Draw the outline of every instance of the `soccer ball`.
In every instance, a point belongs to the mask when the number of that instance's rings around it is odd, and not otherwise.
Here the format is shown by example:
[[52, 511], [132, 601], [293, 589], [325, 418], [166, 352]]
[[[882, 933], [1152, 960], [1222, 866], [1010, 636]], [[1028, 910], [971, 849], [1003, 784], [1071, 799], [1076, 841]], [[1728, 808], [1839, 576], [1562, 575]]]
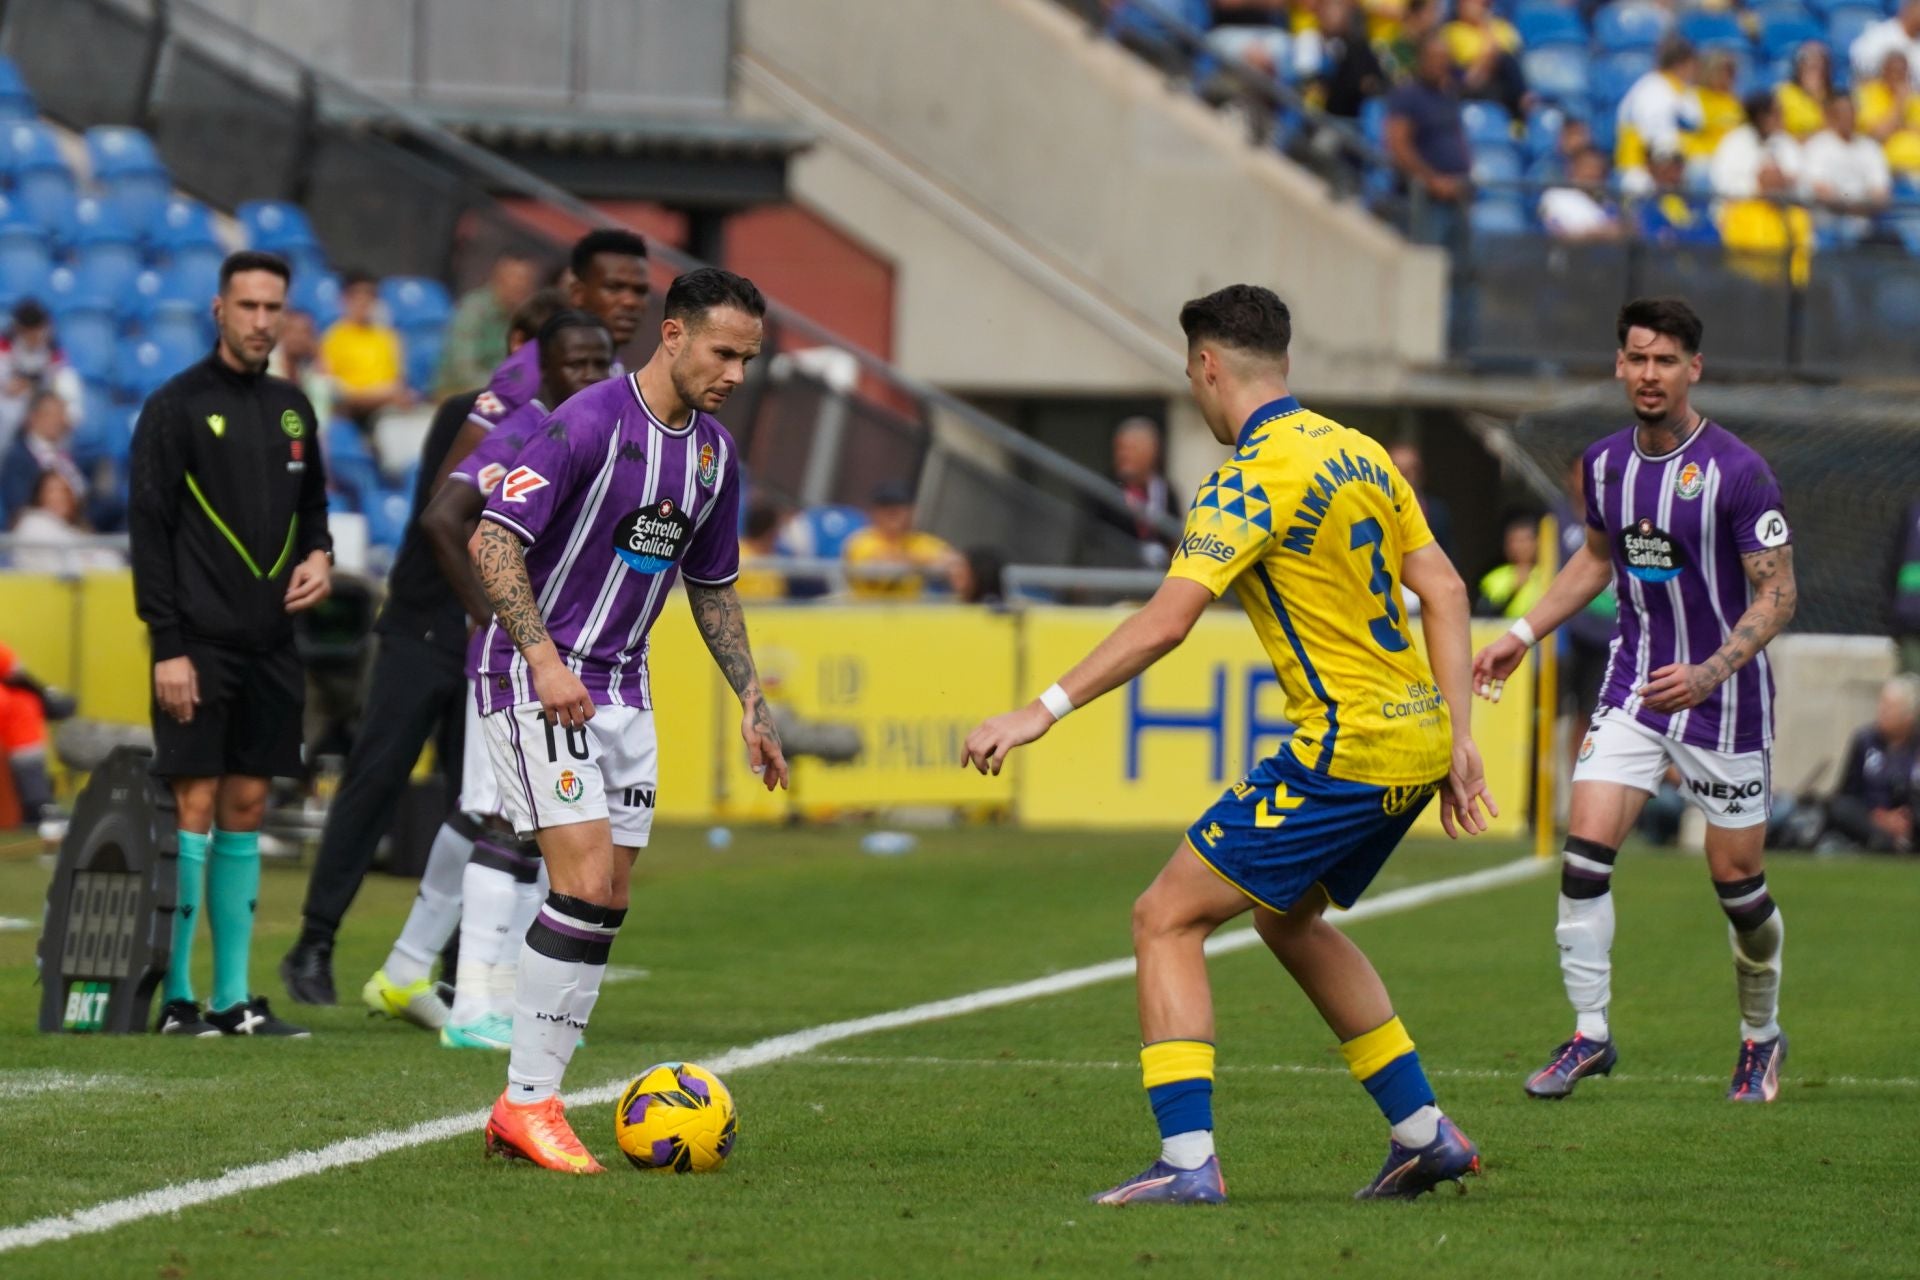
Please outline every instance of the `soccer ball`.
[[717, 1170], [730, 1155], [738, 1131], [735, 1106], [727, 1087], [709, 1071], [691, 1063], [664, 1063], [648, 1068], [623, 1091], [616, 1105], [615, 1125], [617, 1145], [636, 1168], [650, 1172], [699, 1173]]

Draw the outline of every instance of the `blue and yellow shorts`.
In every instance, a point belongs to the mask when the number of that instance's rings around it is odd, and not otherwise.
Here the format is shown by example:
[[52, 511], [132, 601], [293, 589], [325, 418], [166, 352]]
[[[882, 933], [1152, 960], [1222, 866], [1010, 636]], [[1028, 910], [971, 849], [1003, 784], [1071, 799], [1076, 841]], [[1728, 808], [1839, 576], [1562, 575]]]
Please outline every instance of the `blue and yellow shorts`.
[[1331, 901], [1344, 909], [1356, 903], [1438, 788], [1439, 782], [1410, 786], [1384, 786], [1340, 780], [1310, 771], [1285, 750], [1258, 763], [1246, 780], [1232, 787], [1188, 830], [1187, 839], [1197, 855], [1217, 873], [1263, 907], [1282, 912], [1296, 904], [1316, 883], [1324, 887]]

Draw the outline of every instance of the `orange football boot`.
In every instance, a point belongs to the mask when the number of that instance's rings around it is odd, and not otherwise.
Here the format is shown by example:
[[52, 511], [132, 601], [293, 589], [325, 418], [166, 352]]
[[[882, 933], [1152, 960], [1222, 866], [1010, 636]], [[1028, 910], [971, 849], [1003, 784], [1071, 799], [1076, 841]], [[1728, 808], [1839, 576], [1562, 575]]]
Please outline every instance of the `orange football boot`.
[[566, 1119], [563, 1104], [557, 1095], [533, 1104], [514, 1104], [504, 1092], [495, 1104], [484, 1133], [487, 1155], [526, 1160], [548, 1169], [575, 1174], [598, 1174], [606, 1171], [578, 1139]]

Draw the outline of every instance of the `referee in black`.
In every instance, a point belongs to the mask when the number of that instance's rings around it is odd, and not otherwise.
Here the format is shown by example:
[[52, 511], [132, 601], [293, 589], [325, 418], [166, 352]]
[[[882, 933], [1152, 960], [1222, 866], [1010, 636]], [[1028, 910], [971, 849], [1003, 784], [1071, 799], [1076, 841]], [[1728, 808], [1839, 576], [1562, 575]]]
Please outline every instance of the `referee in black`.
[[[389, 830], [422, 747], [433, 737], [450, 809], [461, 790], [468, 616], [419, 529], [419, 516], [440, 482], [480, 438], [461, 440], [480, 390], [450, 396], [437, 409], [422, 450], [409, 521], [389, 577], [387, 601], [376, 624], [379, 641], [362, 725], [349, 754], [339, 791], [331, 803], [304, 904], [302, 935], [279, 965], [288, 993], [297, 1003], [336, 1005], [331, 956], [336, 933], [371, 865], [380, 839]], [[531, 339], [567, 299], [556, 289], [542, 289], [519, 308], [510, 321], [508, 340], [512, 349]], [[456, 825], [456, 833], [471, 838], [473, 832]]]
[[[213, 312], [219, 335], [214, 353], [156, 389], [142, 410], [131, 445], [131, 552], [137, 611], [149, 632], [153, 670], [154, 774], [168, 780], [177, 806], [180, 881], [163, 1007], [155, 1030], [169, 1035], [307, 1036], [307, 1032], [274, 1017], [265, 998], [250, 994], [248, 963], [260, 879], [259, 838], [271, 777], [300, 775], [305, 679], [295, 648], [291, 615], [319, 604], [330, 592], [332, 552], [315, 411], [298, 386], [264, 372], [283, 322], [290, 271], [282, 258], [242, 251], [223, 261]], [[212, 996], [202, 1017], [190, 974], [193, 934], [202, 913], [209, 917], [214, 959]]]

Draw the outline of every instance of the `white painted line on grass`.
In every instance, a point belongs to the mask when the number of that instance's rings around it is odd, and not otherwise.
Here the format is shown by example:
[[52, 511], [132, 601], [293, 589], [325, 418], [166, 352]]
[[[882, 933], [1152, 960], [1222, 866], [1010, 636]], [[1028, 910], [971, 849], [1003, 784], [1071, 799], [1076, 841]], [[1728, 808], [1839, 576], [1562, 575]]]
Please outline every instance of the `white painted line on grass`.
[[35, 922], [30, 919], [7, 916], [0, 916], [0, 932], [19, 931], [29, 930], [35, 928]]
[[0, 1071], [0, 1101], [22, 1099], [52, 1093], [74, 1093], [110, 1086], [124, 1086], [137, 1084], [129, 1077], [106, 1074], [74, 1074], [59, 1070]]
[[602, 979], [604, 985], [650, 978], [650, 970], [643, 967], [619, 965], [608, 965]]
[[[916, 1055], [894, 1056], [877, 1055], [869, 1056], [810, 1054], [789, 1060], [795, 1065], [890, 1066], [901, 1065], [961, 1068], [965, 1069], [1010, 1068], [1044, 1070], [1139, 1071], [1139, 1060], [1088, 1060], [1084, 1061], [1006, 1058], [952, 1058]], [[1255, 1074], [1348, 1077], [1347, 1067], [1328, 1064], [1224, 1064], [1214, 1067], [1217, 1074]], [[1920, 1088], [1920, 1077], [1871, 1078], [1837, 1074], [1804, 1080], [1789, 1077], [1784, 1086], [1790, 1089], [1834, 1086], [1857, 1087]], [[1728, 1075], [1644, 1074], [1614, 1072], [1608, 1078], [1609, 1082], [1689, 1085], [1700, 1084], [1725, 1085]], [[1429, 1077], [1468, 1080], [1522, 1080], [1524, 1073], [1517, 1070], [1423, 1068]]]
[[[214, 1178], [176, 1184], [0, 1230], [0, 1253], [76, 1238], [370, 1160], [397, 1151], [465, 1135], [477, 1142], [489, 1112], [482, 1109], [344, 1140], [263, 1163], [241, 1167]], [[705, 1060], [704, 1065], [721, 1075], [807, 1055], [825, 1045], [878, 1032], [954, 1017], [1072, 991], [1132, 975], [1135, 961], [1127, 957], [1022, 982], [771, 1037]], [[1386, 915], [1528, 879], [1558, 864], [1553, 860], [1527, 857], [1474, 873], [1402, 888], [1368, 899], [1336, 917], [1344, 923]], [[594, 1106], [614, 1101], [630, 1081], [625, 1077], [567, 1095], [568, 1106]], [[1255, 930], [1244, 928], [1214, 937], [1207, 945], [1210, 955], [1239, 950], [1259, 943]]]

